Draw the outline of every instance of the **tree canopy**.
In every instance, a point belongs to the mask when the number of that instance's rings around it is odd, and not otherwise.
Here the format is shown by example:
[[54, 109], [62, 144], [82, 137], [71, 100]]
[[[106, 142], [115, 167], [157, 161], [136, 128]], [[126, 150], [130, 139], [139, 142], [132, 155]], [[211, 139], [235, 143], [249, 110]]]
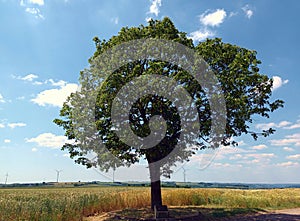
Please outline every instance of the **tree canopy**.
[[[255, 115], [268, 118], [270, 113], [283, 106], [283, 100], [271, 101], [272, 89], [272, 80], [267, 75], [261, 74], [258, 65], [262, 62], [256, 58], [256, 51], [223, 42], [220, 38], [208, 39], [195, 45], [192, 40], [188, 38], [186, 33], [178, 31], [168, 17], [161, 20], [150, 20], [148, 24], [130, 28], [126, 27], [122, 28], [118, 34], [106, 41], [95, 37], [96, 51], [89, 60], [90, 67], [80, 72], [79, 82], [82, 89], [70, 95], [60, 111], [60, 118], [54, 120], [55, 123], [63, 128], [68, 139], [74, 141], [64, 145], [61, 149], [69, 151], [71, 158], [75, 158], [75, 162], [89, 167], [96, 166], [106, 171], [110, 168], [116, 168], [120, 166], [129, 166], [145, 158], [149, 164], [156, 162], [169, 155], [178, 143], [183, 129], [181, 122], [184, 117], [192, 122], [192, 117], [180, 114], [190, 108], [196, 108], [198, 116], [196, 123], [199, 127], [196, 134], [187, 139], [190, 143], [181, 148], [177, 155], [172, 156], [163, 164], [158, 165], [159, 174], [156, 173], [156, 177], [162, 175], [168, 176], [172, 173], [171, 166], [175, 165], [178, 161], [182, 162], [187, 160], [200, 149], [211, 147], [216, 148], [209, 141], [212, 125], [212, 120], [213, 111], [210, 105], [210, 100], [204, 87], [180, 65], [150, 57], [133, 60], [119, 67], [105, 79], [101, 73], [103, 59], [102, 55], [122, 43], [140, 39], [159, 39], [175, 42], [184, 46], [203, 58], [217, 79], [221, 93], [216, 93], [216, 96], [223, 96], [225, 103], [225, 125], [219, 145], [237, 145], [235, 138], [248, 133], [256, 140], [259, 135], [268, 136], [274, 132], [272, 128], [260, 131], [251, 131], [250, 126]], [[136, 78], [143, 79], [145, 84], [139, 84], [139, 91], [147, 90], [147, 80], [159, 86], [152, 88], [153, 93], [142, 96], [133, 103], [127, 116], [123, 116], [123, 121], [129, 124], [133, 134], [141, 138], [149, 136], [152, 130], [163, 127], [164, 136], [153, 148], [141, 148], [125, 142], [118, 135], [118, 128], [113, 124], [111, 115], [115, 98], [124, 86]], [[153, 78], [157, 75], [170, 78], [187, 91], [193, 103], [180, 108], [176, 107], [175, 102], [161, 95], [164, 90], [173, 87], [166, 82], [162, 82], [164, 78]], [[88, 121], [76, 129], [75, 124], [81, 116], [87, 116], [83, 113], [90, 110], [76, 107], [84, 105], [90, 92], [88, 88], [97, 88], [95, 104], [92, 115], [94, 122]], [[89, 133], [89, 128], [88, 124], [94, 124], [96, 132]], [[100, 142], [104, 145], [109, 154], [98, 147]], [[107, 63], [114, 59], [114, 54], [107, 57]], [[93, 162], [89, 156], [91, 152], [95, 158]], [[107, 157], [111, 153], [115, 158]], [[131, 135], [128, 132], [129, 140]]]

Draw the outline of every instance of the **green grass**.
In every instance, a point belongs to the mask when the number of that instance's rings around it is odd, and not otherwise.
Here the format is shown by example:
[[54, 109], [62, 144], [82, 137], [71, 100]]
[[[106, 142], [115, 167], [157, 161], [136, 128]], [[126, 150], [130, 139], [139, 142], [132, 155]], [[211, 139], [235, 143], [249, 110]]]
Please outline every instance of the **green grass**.
[[[150, 189], [146, 187], [99, 187], [79, 188], [49, 188], [15, 189], [0, 189], [0, 221], [21, 221], [25, 220], [52, 221], [67, 221], [80, 220], [84, 217], [98, 213], [118, 210], [122, 210], [129, 213], [135, 210], [125, 210], [129, 208], [136, 209], [136, 214], [139, 209], [148, 207], [150, 203]], [[178, 206], [201, 207], [204, 211], [207, 207], [213, 217], [234, 215], [236, 213], [251, 212], [259, 210], [290, 208], [300, 207], [300, 189], [284, 189], [262, 190], [242, 190], [220, 189], [183, 189], [163, 188], [163, 203], [169, 206]]]

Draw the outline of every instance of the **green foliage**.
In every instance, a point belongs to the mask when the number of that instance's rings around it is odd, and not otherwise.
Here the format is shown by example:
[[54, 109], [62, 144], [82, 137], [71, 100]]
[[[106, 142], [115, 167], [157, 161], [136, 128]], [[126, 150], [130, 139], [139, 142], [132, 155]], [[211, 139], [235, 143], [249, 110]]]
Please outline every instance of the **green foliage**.
[[[167, 99], [156, 95], [142, 97], [134, 104], [129, 115], [130, 127], [135, 134], [141, 137], [147, 136], [150, 132], [149, 122], [150, 118], [156, 115], [161, 115], [167, 123], [166, 137], [156, 147], [149, 149], [137, 149], [122, 142], [113, 130], [111, 119], [111, 109], [113, 100], [120, 89], [131, 80], [142, 75], [160, 74], [174, 79], [188, 91], [196, 104], [199, 116], [200, 129], [196, 146], [191, 150], [187, 150], [180, 155], [171, 160], [169, 164], [162, 166], [163, 175], [169, 176], [171, 172], [170, 167], [178, 161], [186, 161], [196, 150], [209, 147], [206, 140], [210, 137], [211, 121], [211, 110], [205, 92], [193, 77], [183, 69], [173, 64], [152, 59], [142, 59], [128, 63], [117, 70], [106, 79], [97, 79], [97, 71], [95, 67], [99, 56], [116, 45], [136, 39], [151, 38], [164, 39], [180, 43], [191, 49], [204, 58], [216, 75], [220, 83], [226, 102], [227, 117], [226, 130], [222, 139], [222, 145], [237, 144], [232, 138], [245, 134], [249, 134], [256, 140], [259, 135], [268, 136], [273, 133], [274, 129], [265, 130], [256, 132], [249, 129], [255, 114], [268, 118], [270, 113], [283, 106], [283, 101], [279, 100], [272, 102], [270, 100], [272, 92], [272, 80], [260, 73], [258, 65], [262, 62], [256, 58], [256, 52], [234, 45], [222, 42], [219, 38], [209, 39], [194, 46], [192, 40], [187, 38], [186, 33], [178, 31], [169, 18], [165, 18], [161, 21], [149, 21], [148, 25], [130, 28], [126, 27], [122, 28], [118, 34], [107, 41], [94, 37], [96, 51], [89, 61], [92, 67], [81, 72], [79, 83], [84, 86], [92, 86], [101, 83], [102, 85], [97, 97], [95, 119], [98, 135], [109, 151], [121, 161], [114, 161], [108, 158], [106, 153], [96, 150], [97, 143], [92, 142], [93, 138], [82, 138], [86, 131], [79, 135], [74, 133], [73, 123], [74, 105], [80, 103], [82, 92], [77, 92], [71, 95], [62, 108], [60, 114], [60, 118], [53, 121], [65, 130], [65, 135], [75, 142], [66, 144], [61, 149], [69, 151], [71, 158], [75, 158], [76, 162], [90, 167], [98, 165], [100, 169], [105, 170], [125, 165], [129, 166], [137, 162], [141, 159], [146, 159], [149, 163], [158, 161], [169, 154], [177, 143], [181, 132], [180, 117], [174, 105]], [[86, 156], [91, 151], [97, 153], [97, 162], [90, 162]]]

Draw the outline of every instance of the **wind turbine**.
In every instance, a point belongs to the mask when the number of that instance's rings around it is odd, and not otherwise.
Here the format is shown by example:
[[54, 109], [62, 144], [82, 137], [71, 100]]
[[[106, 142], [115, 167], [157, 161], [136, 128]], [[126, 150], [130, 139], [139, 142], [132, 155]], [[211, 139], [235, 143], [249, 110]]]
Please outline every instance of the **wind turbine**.
[[100, 171], [95, 168], [94, 169], [95, 173], [96, 172], [103, 177], [109, 180], [114, 182], [114, 174], [115, 170], [113, 170], [113, 178], [112, 178], [109, 176], [105, 175], [105, 174], [100, 172]]
[[186, 183], [186, 170], [183, 165], [182, 167], [184, 180], [184, 183]]
[[8, 176], [9, 176], [7, 172], [5, 176], [6, 177], [5, 182], [5, 186], [7, 184]]
[[57, 179], [56, 181], [58, 184], [60, 172], [62, 172], [62, 170], [55, 170], [57, 173]]
[[184, 166], [188, 163], [184, 163], [181, 167], [177, 169], [174, 173], [177, 173], [181, 168], [183, 171], [184, 184], [185, 182], [186, 184], [186, 172], [187, 170]]

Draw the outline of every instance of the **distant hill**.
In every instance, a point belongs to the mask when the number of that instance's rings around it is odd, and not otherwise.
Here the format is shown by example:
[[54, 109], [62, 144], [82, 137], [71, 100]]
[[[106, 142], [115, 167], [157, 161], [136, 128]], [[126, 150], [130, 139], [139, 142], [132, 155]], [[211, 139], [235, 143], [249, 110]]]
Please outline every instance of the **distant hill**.
[[[184, 183], [184, 182], [167, 181], [162, 183], [162, 187], [185, 188], [219, 188], [242, 189], [263, 189], [286, 188], [300, 188], [300, 184], [270, 184], [256, 183], [258, 184], [253, 183], [249, 184], [250, 183], [227, 183], [205, 182], [188, 182]], [[62, 182], [58, 183], [54, 182], [32, 183], [24, 183], [4, 184], [0, 184], [0, 188], [18, 188], [31, 187], [29, 188], [38, 187], [46, 187], [44, 188], [51, 187], [78, 187], [113, 186], [138, 186], [143, 187], [150, 186], [150, 182], [109, 182], [93, 181], [91, 182]]]

